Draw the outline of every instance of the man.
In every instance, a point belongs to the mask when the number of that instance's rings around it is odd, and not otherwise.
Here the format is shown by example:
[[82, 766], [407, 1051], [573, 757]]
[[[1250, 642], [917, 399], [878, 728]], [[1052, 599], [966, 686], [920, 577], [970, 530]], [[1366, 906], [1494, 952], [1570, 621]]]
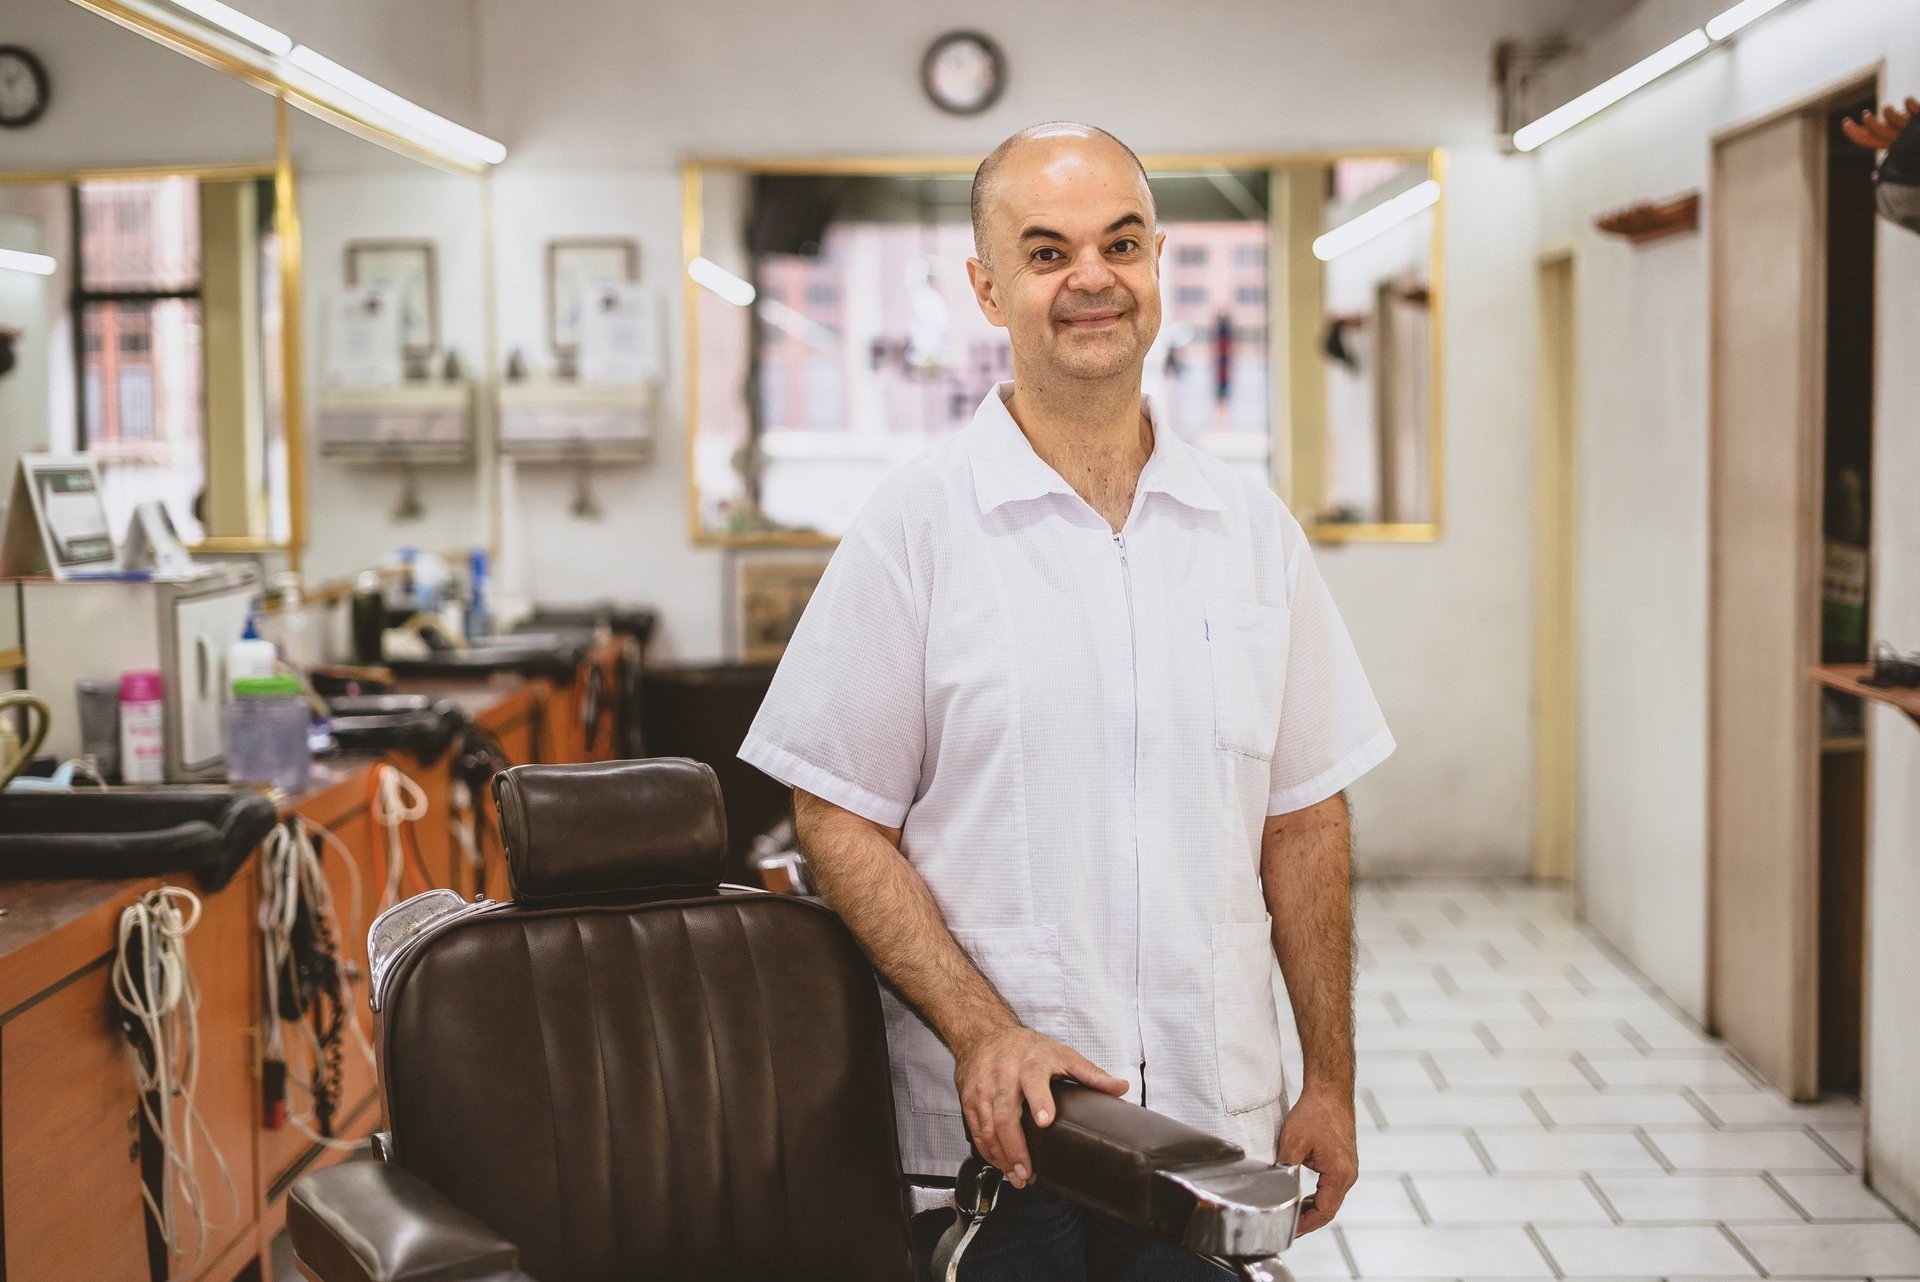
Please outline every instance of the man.
[[[1342, 789], [1392, 751], [1392, 741], [1299, 527], [1270, 491], [1158, 429], [1140, 390], [1143, 361], [1160, 323], [1156, 210], [1138, 158], [1103, 130], [1057, 123], [1023, 131], [991, 154], [975, 175], [973, 288], [986, 317], [1009, 331], [1016, 378], [987, 396], [970, 428], [889, 477], [852, 525], [811, 601], [740, 755], [794, 788], [798, 834], [816, 880], [882, 974], [904, 1170], [949, 1179], [973, 1143], [1012, 1183], [961, 1264], [964, 1280], [1218, 1278], [1213, 1265], [1149, 1242], [1036, 1189], [1019, 1119], [1052, 1122], [1052, 1077], [1069, 1077], [1320, 1173], [1302, 1230], [1327, 1223], [1357, 1174], [1352, 1043], [1348, 817]], [[1272, 973], [1277, 952], [1303, 1043], [1305, 1080], [1288, 1112]]]

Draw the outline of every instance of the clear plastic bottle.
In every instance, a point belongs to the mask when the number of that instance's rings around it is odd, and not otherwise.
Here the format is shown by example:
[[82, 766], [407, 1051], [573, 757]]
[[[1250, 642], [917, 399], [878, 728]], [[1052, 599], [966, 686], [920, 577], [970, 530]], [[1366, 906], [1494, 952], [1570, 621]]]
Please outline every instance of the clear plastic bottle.
[[225, 707], [224, 743], [226, 774], [229, 782], [273, 785], [293, 795], [304, 790], [309, 780], [312, 760], [308, 736], [312, 711], [293, 676], [283, 675], [239, 679], [233, 682], [233, 697]]

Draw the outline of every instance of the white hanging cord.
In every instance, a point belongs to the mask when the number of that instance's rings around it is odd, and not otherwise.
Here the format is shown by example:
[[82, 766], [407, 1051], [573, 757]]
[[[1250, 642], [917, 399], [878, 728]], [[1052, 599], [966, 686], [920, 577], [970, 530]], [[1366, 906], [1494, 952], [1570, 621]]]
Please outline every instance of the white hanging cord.
[[482, 869], [484, 861], [477, 835], [478, 816], [473, 801], [472, 791], [464, 779], [457, 776], [453, 779], [449, 794], [452, 817], [452, 830], [461, 854], [467, 865], [477, 873]]
[[[158, 1198], [143, 1180], [142, 1193], [172, 1259], [187, 1257], [173, 1276], [190, 1275], [200, 1263], [210, 1233], [234, 1223], [240, 1204], [230, 1169], [197, 1105], [199, 989], [186, 955], [185, 938], [199, 922], [202, 903], [190, 890], [163, 885], [127, 907], [119, 919], [112, 983], [116, 998], [145, 1038], [145, 1049], [130, 1039], [129, 1052], [144, 1115], [162, 1150]], [[226, 1190], [227, 1213], [212, 1221], [197, 1172], [196, 1133], [207, 1142]], [[186, 1220], [192, 1219], [190, 1240]]]
[[[363, 894], [360, 872], [350, 851], [332, 831], [296, 815], [274, 829], [264, 843], [260, 908], [269, 1020], [264, 1054], [270, 1086], [298, 1089], [307, 1101], [304, 1108], [288, 1107], [284, 1119], [313, 1142], [342, 1150], [357, 1148], [359, 1143], [328, 1136], [319, 1129], [319, 1102], [326, 1092], [337, 1090], [340, 1065], [332, 1050], [301, 1012], [282, 1008], [282, 983], [296, 993], [301, 988], [300, 962], [294, 939], [302, 905], [308, 912], [312, 945], [334, 948], [331, 998], [350, 1038], [370, 1067], [376, 1062], [373, 1049], [359, 1018], [355, 992], [359, 969], [340, 952], [340, 941], [360, 938]], [[341, 923], [325, 873], [323, 854], [333, 852], [346, 870], [349, 888], [349, 917]], [[288, 1024], [299, 1030], [304, 1064], [291, 1063], [283, 1031]], [[268, 1099], [270, 1107], [284, 1099]]]
[[386, 879], [379, 910], [384, 911], [399, 902], [405, 865], [403, 825], [424, 818], [428, 812], [428, 799], [423, 789], [403, 772], [383, 762], [375, 768], [375, 786], [373, 802], [374, 819], [386, 832], [387, 858]]

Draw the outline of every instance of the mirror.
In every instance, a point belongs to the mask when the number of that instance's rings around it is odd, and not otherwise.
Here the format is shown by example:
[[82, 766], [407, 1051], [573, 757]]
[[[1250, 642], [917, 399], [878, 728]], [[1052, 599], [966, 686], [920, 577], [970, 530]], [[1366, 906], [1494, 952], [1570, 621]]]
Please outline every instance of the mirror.
[[[10, 136], [0, 176], [0, 248], [32, 256], [0, 270], [0, 333], [13, 367], [0, 375], [0, 464], [9, 479], [17, 456], [32, 451], [86, 452], [99, 457], [110, 523], [121, 538], [137, 502], [159, 500], [187, 541], [217, 548], [286, 544], [292, 532], [293, 483], [289, 473], [281, 355], [280, 216], [275, 187], [275, 102], [265, 95], [62, 0], [23, 0], [10, 11], [9, 38], [40, 58], [55, 83], [45, 115]], [[108, 129], [99, 122], [118, 103]]]
[[1285, 166], [1275, 176], [1284, 191], [1286, 271], [1297, 286], [1288, 292], [1289, 417], [1293, 425], [1291, 506], [1310, 534], [1322, 540], [1419, 540], [1437, 537], [1440, 515], [1438, 263], [1440, 259], [1440, 180], [1433, 156], [1347, 157]]
[[288, 123], [301, 213], [304, 375], [308, 426], [305, 578], [332, 580], [389, 560], [403, 547], [446, 552], [489, 544], [489, 499], [482, 482], [488, 448], [482, 420], [487, 400], [490, 308], [483, 178], [434, 168], [320, 120], [295, 112]]
[[[991, 385], [1012, 375], [1006, 335], [982, 318], [968, 285], [970, 164], [878, 160], [692, 163], [684, 173], [691, 507], [696, 541], [773, 544], [832, 542], [887, 471], [967, 424]], [[1296, 163], [1268, 158], [1148, 158], [1147, 166], [1167, 244], [1161, 265], [1163, 328], [1145, 362], [1142, 385], [1174, 432], [1287, 492], [1308, 530], [1339, 538], [1437, 528], [1434, 447], [1431, 248], [1407, 251], [1410, 240], [1438, 235], [1431, 205], [1323, 263], [1312, 252], [1323, 236], [1427, 179], [1427, 155]], [[1327, 355], [1334, 318], [1349, 346]]]

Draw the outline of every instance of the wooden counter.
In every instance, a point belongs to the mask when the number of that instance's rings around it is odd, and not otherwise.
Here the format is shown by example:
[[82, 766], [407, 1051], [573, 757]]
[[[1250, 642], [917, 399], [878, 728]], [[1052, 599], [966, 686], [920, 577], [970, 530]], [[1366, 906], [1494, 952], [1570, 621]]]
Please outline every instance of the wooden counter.
[[[144, 1149], [133, 1070], [110, 986], [120, 912], [166, 880], [200, 891], [185, 873], [164, 879], [0, 881], [0, 1236], [0, 1281], [152, 1282], [169, 1266], [151, 1258], [140, 1183], [157, 1155]], [[266, 1276], [265, 1252], [284, 1223], [286, 1189], [303, 1173], [342, 1159], [346, 1150], [317, 1144], [293, 1127], [265, 1127], [261, 1068], [266, 1026], [257, 862], [250, 858], [226, 887], [202, 897], [204, 911], [186, 949], [201, 990], [199, 1107], [232, 1176], [239, 1204], [234, 1207], [202, 1141], [198, 1175], [216, 1221], [196, 1268], [172, 1270], [210, 1282]], [[376, 826], [372, 804], [374, 771], [384, 760], [412, 778], [428, 798], [428, 814], [413, 826], [422, 861], [437, 885], [506, 894], [504, 862], [490, 798], [483, 798], [485, 866], [474, 871], [459, 857], [451, 828], [452, 754], [430, 765], [397, 755], [317, 761], [312, 784], [280, 807], [332, 832], [351, 857], [362, 886], [359, 921], [349, 923], [353, 881], [336, 847], [324, 860], [341, 921], [343, 954], [356, 969], [351, 1015], [372, 1035], [366, 996], [365, 934], [381, 898], [388, 862], [385, 834]], [[586, 743], [574, 693], [587, 681], [585, 664], [575, 682], [560, 686], [540, 678], [413, 685], [404, 689], [454, 699], [497, 739], [509, 762], [586, 759], [611, 745]], [[349, 1036], [335, 1131], [344, 1139], [359, 1141], [379, 1126], [379, 1106], [373, 1070]], [[422, 877], [412, 872], [401, 895], [416, 893]], [[609, 647], [600, 647], [588, 664], [604, 663]]]

